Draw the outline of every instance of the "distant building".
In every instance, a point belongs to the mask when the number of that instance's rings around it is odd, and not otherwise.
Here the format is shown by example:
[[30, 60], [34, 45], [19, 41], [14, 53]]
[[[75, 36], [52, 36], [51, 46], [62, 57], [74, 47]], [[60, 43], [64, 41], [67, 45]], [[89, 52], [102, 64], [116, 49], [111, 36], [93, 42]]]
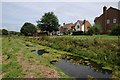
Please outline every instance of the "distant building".
[[67, 23], [66, 25], [64, 22], [62, 27], [61, 25], [59, 29], [60, 33], [61, 35], [62, 33], [62, 35], [66, 32], [70, 30], [73, 30], [74, 26], [74, 24], [72, 23]]
[[91, 27], [91, 25], [89, 21], [87, 20], [82, 20], [84, 21], [80, 20], [76, 20], [78, 21], [73, 24], [74, 23], [66, 23], [68, 24], [63, 23], [63, 27], [62, 25], [59, 30], [60, 30], [60, 34], [64, 34], [65, 32], [70, 30], [75, 31], [80, 31], [87, 32], [89, 27]]
[[90, 21], [84, 20], [85, 21], [77, 20], [77, 22], [76, 22], [73, 30], [76, 31], [80, 31], [87, 32], [89, 27], [91, 27], [91, 24], [88, 22]]
[[42, 31], [41, 29], [37, 29], [36, 33], [33, 34], [34, 37], [43, 36], [49, 35], [48, 34], [48, 32], [46, 31]]
[[107, 8], [105, 5], [103, 8], [103, 14], [102, 14], [98, 17], [96, 17], [94, 21], [96, 23], [94, 24], [99, 24], [100, 25], [102, 29], [101, 32], [103, 33], [107, 33], [111, 32], [112, 29], [115, 28], [116, 25], [119, 24], [120, 24], [120, 10], [115, 8], [111, 7], [107, 9]]

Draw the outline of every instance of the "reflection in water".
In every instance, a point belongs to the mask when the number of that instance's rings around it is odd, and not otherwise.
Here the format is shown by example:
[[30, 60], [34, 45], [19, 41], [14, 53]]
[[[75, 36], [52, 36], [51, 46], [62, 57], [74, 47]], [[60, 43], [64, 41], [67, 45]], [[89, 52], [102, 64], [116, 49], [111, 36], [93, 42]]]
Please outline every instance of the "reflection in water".
[[[94, 62], [90, 62], [89, 60], [89, 62], [86, 60], [79, 57], [79, 60], [78, 57], [72, 57], [72, 58], [69, 56], [66, 56], [70, 58], [63, 58], [65, 59], [55, 63], [55, 67], [56, 66], [62, 70], [63, 72], [72, 77], [79, 78], [88, 78], [88, 76], [91, 76], [95, 78], [110, 78], [111, 77], [111, 73], [113, 72], [107, 70], [103, 70], [100, 65], [95, 64]], [[77, 62], [78, 60], [80, 64], [76, 64], [75, 62], [77, 58]], [[87, 63], [89, 65], [86, 65]], [[86, 61], [86, 64], [85, 63]]]

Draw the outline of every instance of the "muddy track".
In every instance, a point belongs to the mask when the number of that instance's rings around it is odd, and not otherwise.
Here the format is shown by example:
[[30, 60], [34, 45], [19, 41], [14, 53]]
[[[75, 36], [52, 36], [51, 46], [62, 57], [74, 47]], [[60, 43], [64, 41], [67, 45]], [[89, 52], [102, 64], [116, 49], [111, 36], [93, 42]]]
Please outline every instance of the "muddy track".
[[24, 78], [59, 78], [59, 77], [56, 71], [55, 70], [50, 68], [46, 66], [40, 65], [36, 65], [40, 62], [39, 61], [35, 61], [36, 60], [32, 58], [31, 60], [32, 60], [36, 62], [34, 64], [30, 64], [30, 63], [26, 57], [25, 59], [23, 52], [25, 50], [21, 49], [16, 55], [16, 57], [18, 61], [22, 66], [23, 74], [24, 74]]

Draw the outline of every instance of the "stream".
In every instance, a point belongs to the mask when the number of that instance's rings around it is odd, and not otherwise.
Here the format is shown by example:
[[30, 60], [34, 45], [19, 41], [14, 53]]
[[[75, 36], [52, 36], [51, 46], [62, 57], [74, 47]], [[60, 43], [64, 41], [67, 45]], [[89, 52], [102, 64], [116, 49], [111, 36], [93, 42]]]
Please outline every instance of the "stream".
[[102, 65], [99, 65], [93, 62], [88, 59], [84, 59], [80, 57], [74, 56], [65, 56], [61, 58], [63, 59], [59, 61], [54, 63], [54, 65], [64, 72], [66, 74], [72, 77], [77, 78], [88, 78], [90, 76], [96, 78], [105, 78], [105, 80], [108, 79], [106, 80], [111, 80], [109, 78], [111, 77], [112, 71], [107, 70], [103, 69], [102, 70]]

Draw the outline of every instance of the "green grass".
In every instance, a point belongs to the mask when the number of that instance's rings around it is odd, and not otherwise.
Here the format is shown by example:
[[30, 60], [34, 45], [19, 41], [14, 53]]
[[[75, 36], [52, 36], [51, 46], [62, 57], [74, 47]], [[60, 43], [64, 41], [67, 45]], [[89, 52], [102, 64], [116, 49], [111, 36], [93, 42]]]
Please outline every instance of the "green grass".
[[[28, 41], [24, 41], [23, 38], [25, 37], [19, 37], [11, 36], [13, 37], [4, 36], [2, 39], [2, 55], [3, 57], [2, 62], [3, 60], [2, 67], [2, 74], [4, 74], [3, 76], [4, 80], [6, 78], [21, 78], [25, 76], [25, 74], [23, 72], [22, 64], [18, 62], [17, 58], [16, 57], [17, 53], [21, 50], [21, 48], [23, 49], [22, 53], [23, 55], [22, 60], [25, 61], [23, 60], [28, 60], [31, 65], [43, 65], [53, 69], [57, 71], [58, 75], [62, 78], [64, 78], [68, 77], [68, 78], [70, 77], [65, 74], [60, 70], [53, 65], [49, 63], [51, 62], [49, 61], [56, 59], [56, 60], [60, 58], [57, 58], [61, 56], [61, 54], [63, 54], [67, 52], [60, 51], [44, 46], [38, 45], [34, 43], [32, 43]], [[30, 51], [36, 49], [34, 50], [39, 49], [44, 49], [48, 51], [49, 51], [50, 54], [44, 54], [41, 56], [36, 55], [34, 52], [32, 52]], [[46, 77], [41, 75], [44, 75], [42, 74], [44, 73], [38, 70], [34, 70], [36, 71], [31, 71], [37, 75], [40, 74], [40, 76], [37, 77]], [[35, 47], [27, 47], [26, 44], [34, 46]], [[38, 61], [37, 63], [34, 61]]]
[[3, 55], [2, 64], [2, 73], [5, 74], [3, 77], [11, 78], [16, 77], [21, 77], [22, 75], [21, 65], [17, 62], [16, 55], [16, 54], [20, 49], [21, 45], [19, 43], [15, 37], [15, 39], [10, 37], [3, 37], [2, 40], [2, 57]]

